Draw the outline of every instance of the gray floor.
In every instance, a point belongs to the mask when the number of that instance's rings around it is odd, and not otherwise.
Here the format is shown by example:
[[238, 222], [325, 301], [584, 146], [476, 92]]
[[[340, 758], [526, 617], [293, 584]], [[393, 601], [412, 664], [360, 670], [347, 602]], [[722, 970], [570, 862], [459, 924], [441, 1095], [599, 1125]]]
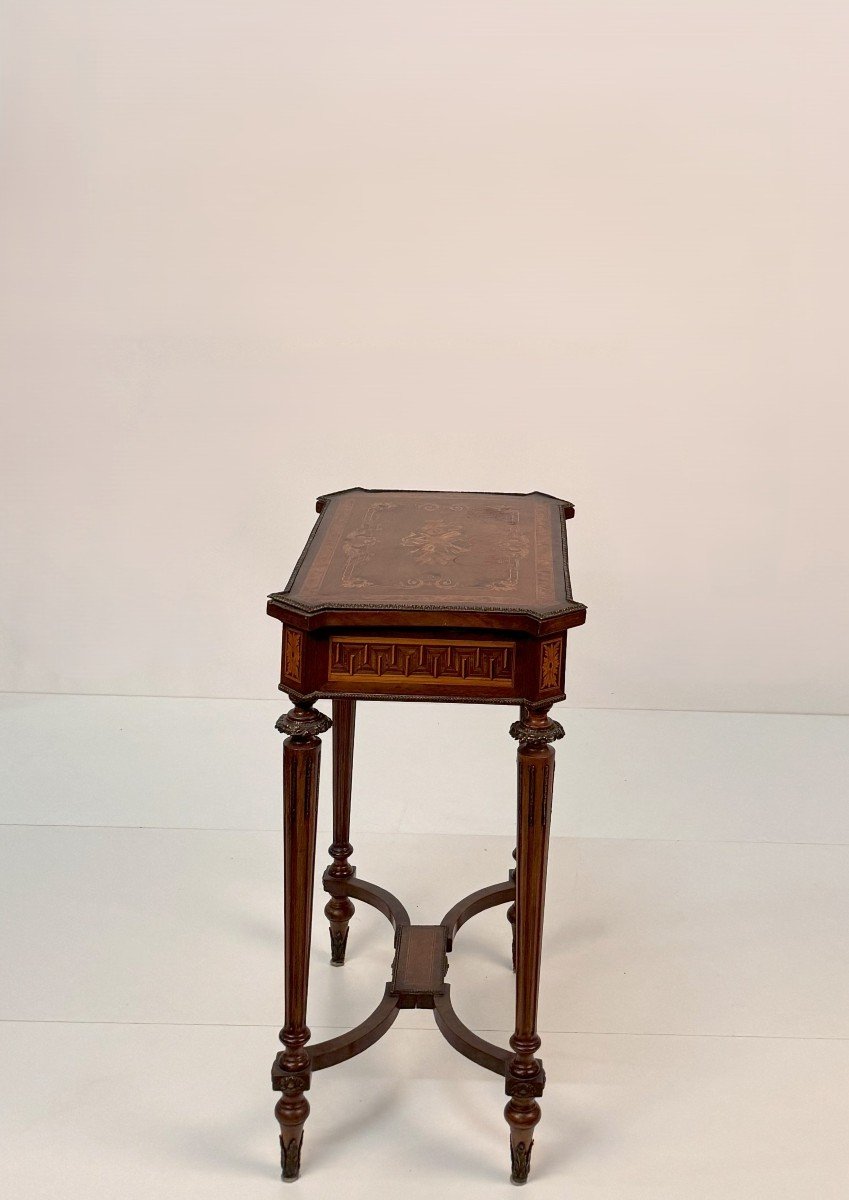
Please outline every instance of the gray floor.
[[[534, 1195], [597, 1200], [846, 1199], [849, 1168], [845, 1116], [849, 1093], [849, 718], [566, 710], [567, 740], [559, 746], [540, 1022], [548, 1080], [532, 1163]], [[272, 1197], [280, 1194], [269, 1070], [282, 1017], [280, 740], [271, 727], [282, 703], [10, 695], [0, 697], [2, 978], [0, 988], [1, 1191], [13, 1197]], [[514, 751], [505, 710], [363, 704], [359, 720], [352, 841], [360, 873], [397, 891], [416, 921], [436, 921], [459, 896], [504, 876], [512, 847]], [[449, 1050], [426, 1012], [411, 1011], [367, 1054], [314, 1078], [299, 1193], [307, 1198], [344, 1184], [349, 1194], [488, 1196], [507, 1187], [507, 1132], [498, 1080]], [[391, 927], [373, 910], [357, 907], [345, 970], [330, 969], [321, 906], [316, 907], [309, 1022], [319, 1038], [355, 1025], [378, 1001], [391, 959]], [[508, 932], [502, 909], [477, 916], [459, 935], [449, 977], [459, 1015], [493, 1040], [506, 1041], [512, 1022]], [[320, 862], [329, 836], [329, 753], [325, 761]]]

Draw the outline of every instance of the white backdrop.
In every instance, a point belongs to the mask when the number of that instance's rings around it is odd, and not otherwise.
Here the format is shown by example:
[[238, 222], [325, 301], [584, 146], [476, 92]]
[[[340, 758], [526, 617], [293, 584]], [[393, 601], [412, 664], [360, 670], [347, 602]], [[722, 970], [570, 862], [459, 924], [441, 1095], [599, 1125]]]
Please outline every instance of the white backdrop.
[[9, 690], [257, 697], [275, 693], [279, 627], [264, 615], [264, 594], [282, 586], [311, 524], [314, 496], [349, 485], [552, 491], [577, 504], [570, 530], [575, 596], [589, 605], [589, 623], [570, 640], [571, 702], [583, 706], [849, 712], [845, 282], [849, 274], [849, 10], [844, 3], [724, 0], [704, 4], [605, 2], [279, 4], [278, 0], [4, 0], [2, 153], [3, 373], [2, 688]]

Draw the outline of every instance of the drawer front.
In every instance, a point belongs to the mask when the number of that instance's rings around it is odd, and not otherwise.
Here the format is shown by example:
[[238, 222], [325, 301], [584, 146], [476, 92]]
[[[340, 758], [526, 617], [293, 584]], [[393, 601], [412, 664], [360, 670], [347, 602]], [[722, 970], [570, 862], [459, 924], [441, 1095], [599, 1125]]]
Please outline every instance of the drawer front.
[[454, 692], [459, 689], [514, 690], [516, 674], [516, 642], [455, 639], [345, 635], [329, 637], [327, 679], [330, 684], [345, 685], [347, 689], [369, 691], [413, 691], [417, 686]]
[[539, 639], [481, 634], [470, 636], [459, 630], [398, 630], [382, 628], [371, 633], [361, 628], [312, 633], [287, 624], [284, 628], [280, 690], [307, 699], [338, 696], [483, 702], [539, 704], [563, 699], [565, 644], [565, 633], [552, 638]]

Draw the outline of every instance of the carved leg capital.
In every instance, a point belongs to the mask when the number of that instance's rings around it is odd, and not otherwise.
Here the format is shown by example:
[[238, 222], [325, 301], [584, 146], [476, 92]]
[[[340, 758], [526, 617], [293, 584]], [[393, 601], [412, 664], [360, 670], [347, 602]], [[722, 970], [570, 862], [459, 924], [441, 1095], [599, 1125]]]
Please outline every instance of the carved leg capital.
[[318, 739], [319, 735], [330, 729], [332, 722], [327, 716], [305, 705], [296, 704], [289, 712], [280, 716], [275, 724], [275, 728], [300, 742], [305, 742]]
[[520, 743], [520, 747], [546, 745], [564, 737], [563, 725], [548, 716], [551, 704], [533, 708], [526, 706], [522, 707], [520, 720], [513, 723], [510, 728], [510, 735]]

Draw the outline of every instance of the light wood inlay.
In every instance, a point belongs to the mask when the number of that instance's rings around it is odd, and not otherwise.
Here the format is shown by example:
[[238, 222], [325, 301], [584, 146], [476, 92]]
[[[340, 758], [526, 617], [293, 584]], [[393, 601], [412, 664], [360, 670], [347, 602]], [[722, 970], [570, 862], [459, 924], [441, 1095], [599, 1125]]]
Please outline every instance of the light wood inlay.
[[558, 638], [542, 642], [541, 649], [540, 676], [540, 690], [544, 692], [555, 690], [559, 687], [562, 652], [562, 639]]
[[468, 685], [512, 687], [514, 678], [515, 664], [515, 642], [488, 642], [465, 640], [439, 641], [410, 638], [362, 637], [347, 636], [330, 638], [328, 679], [335, 681], [355, 680], [372, 682], [395, 678], [413, 679], [452, 686], [461, 681]]
[[302, 650], [303, 636], [299, 630], [286, 627], [284, 635], [284, 675], [294, 683], [299, 683], [301, 679]]
[[559, 501], [538, 494], [514, 495], [497, 493], [355, 492], [331, 496], [328, 509], [286, 594], [298, 602], [360, 605], [391, 604], [473, 605], [478, 602], [492, 608], [555, 604], [565, 597], [563, 582], [558, 576], [559, 542], [555, 529]]

